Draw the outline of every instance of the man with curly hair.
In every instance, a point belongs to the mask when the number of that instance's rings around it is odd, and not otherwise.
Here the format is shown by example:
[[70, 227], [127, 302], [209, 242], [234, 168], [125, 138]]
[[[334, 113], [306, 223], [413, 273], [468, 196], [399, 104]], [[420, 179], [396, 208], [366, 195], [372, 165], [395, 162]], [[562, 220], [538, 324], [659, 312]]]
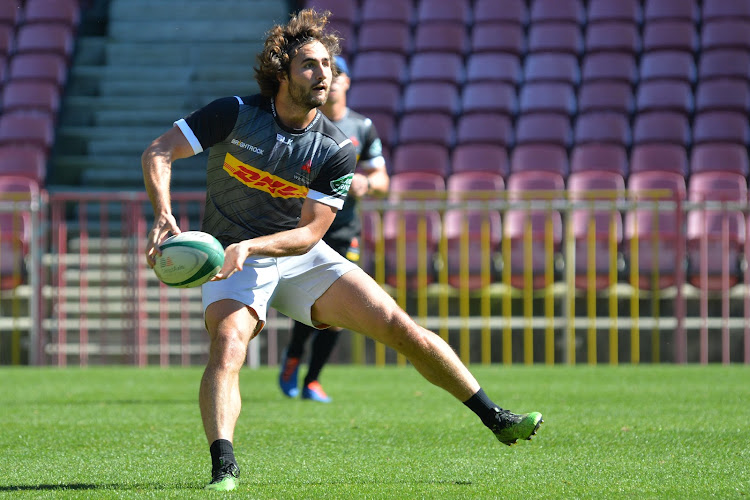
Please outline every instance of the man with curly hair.
[[269, 306], [296, 320], [318, 328], [334, 326], [360, 332], [401, 352], [428, 381], [442, 388], [471, 409], [503, 444], [532, 437], [543, 420], [539, 412], [517, 415], [495, 405], [448, 344], [437, 335], [417, 325], [372, 278], [321, 240], [345, 201], [356, 163], [356, 151], [350, 140], [317, 109], [325, 103], [336, 71], [332, 60], [339, 52], [338, 36], [325, 31], [329, 13], [306, 9], [292, 16], [287, 24], [272, 27], [254, 68], [261, 94], [220, 98], [180, 120], [148, 146], [141, 157], [145, 183], [156, 217], [147, 239], [146, 260], [153, 268], [161, 241], [181, 231], [172, 213], [169, 188], [173, 162], [211, 148], [207, 162], [205, 212], [201, 229], [215, 236], [225, 248], [225, 262], [217, 277], [202, 286], [204, 318], [210, 341], [208, 361], [200, 384], [199, 405], [212, 460], [212, 478], [207, 490], [234, 490], [240, 477], [232, 441], [241, 406], [239, 376], [250, 342], [263, 328]]

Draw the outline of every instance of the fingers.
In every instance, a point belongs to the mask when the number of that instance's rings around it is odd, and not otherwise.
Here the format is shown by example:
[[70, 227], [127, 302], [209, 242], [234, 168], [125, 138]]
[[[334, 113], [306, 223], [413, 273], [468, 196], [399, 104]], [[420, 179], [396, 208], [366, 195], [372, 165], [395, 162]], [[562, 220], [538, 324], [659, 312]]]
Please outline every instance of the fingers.
[[221, 270], [209, 281], [217, 281], [229, 278], [234, 273], [243, 269], [243, 264], [246, 257], [246, 253], [242, 249], [241, 245], [234, 244], [229, 246], [225, 250], [225, 254], [224, 263]]
[[148, 235], [146, 249], [146, 261], [149, 268], [153, 268], [157, 259], [161, 254], [159, 247], [162, 242], [170, 236], [170, 234], [175, 235], [182, 233], [173, 217], [156, 220], [154, 226]]

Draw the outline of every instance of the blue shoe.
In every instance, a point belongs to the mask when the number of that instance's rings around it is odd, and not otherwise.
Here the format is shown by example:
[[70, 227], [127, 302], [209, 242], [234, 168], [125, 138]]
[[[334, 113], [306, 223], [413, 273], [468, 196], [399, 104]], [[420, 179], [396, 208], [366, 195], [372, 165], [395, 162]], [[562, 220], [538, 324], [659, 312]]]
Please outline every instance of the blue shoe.
[[298, 382], [298, 371], [300, 362], [300, 358], [288, 357], [285, 350], [282, 359], [279, 377], [279, 385], [284, 395], [291, 398], [297, 397], [299, 395]]
[[327, 395], [318, 381], [314, 381], [304, 386], [302, 394], [302, 399], [306, 399], [314, 401], [323, 403], [327, 403], [331, 402], [331, 398]]

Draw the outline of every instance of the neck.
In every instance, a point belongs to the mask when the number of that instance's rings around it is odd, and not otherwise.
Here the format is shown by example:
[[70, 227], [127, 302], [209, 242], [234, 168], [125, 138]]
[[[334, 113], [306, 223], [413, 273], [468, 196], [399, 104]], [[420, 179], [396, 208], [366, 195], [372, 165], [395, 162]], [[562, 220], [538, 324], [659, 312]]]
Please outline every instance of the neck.
[[282, 124], [290, 128], [297, 129], [303, 129], [311, 123], [317, 114], [317, 108], [307, 109], [295, 105], [283, 97], [283, 92], [274, 97], [274, 102], [277, 115]]
[[324, 115], [334, 122], [339, 121], [345, 117], [347, 110], [346, 102], [342, 100], [332, 103], [328, 101], [320, 108]]

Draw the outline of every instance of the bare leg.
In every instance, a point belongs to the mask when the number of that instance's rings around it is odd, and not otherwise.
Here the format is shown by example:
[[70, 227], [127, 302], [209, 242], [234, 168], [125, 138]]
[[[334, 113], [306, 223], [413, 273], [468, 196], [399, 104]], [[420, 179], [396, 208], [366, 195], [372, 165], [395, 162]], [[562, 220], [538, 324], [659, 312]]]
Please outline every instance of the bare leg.
[[210, 338], [209, 358], [200, 384], [199, 401], [204, 430], [209, 444], [218, 439], [233, 441], [233, 433], [241, 408], [239, 385], [239, 373], [245, 360], [248, 344], [257, 328], [258, 320], [254, 312], [243, 304], [232, 300], [222, 300], [209, 306], [206, 311], [206, 323]]
[[340, 278], [317, 300], [312, 309], [312, 316], [317, 321], [359, 332], [385, 344], [403, 354], [428, 381], [446, 390], [462, 402], [467, 400], [480, 389], [478, 382], [463, 364], [449, 345], [436, 334], [417, 325], [374, 280], [361, 270], [357, 269], [349, 272]]

